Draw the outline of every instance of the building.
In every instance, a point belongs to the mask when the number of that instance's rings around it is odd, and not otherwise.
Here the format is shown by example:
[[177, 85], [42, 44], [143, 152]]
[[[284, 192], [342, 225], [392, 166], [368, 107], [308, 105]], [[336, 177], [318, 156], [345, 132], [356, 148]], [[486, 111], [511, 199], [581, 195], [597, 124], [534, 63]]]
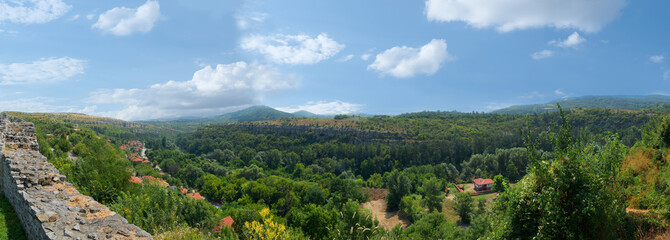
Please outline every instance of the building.
[[473, 180], [474, 186], [474, 190], [477, 191], [483, 191], [492, 190], [494, 182], [492, 179], [486, 179], [478, 178]]

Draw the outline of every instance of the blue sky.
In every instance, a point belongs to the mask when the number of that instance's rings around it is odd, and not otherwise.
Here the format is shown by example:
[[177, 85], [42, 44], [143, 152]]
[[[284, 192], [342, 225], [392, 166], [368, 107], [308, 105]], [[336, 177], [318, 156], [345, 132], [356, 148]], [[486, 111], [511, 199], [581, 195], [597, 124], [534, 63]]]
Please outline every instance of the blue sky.
[[393, 114], [427, 110], [488, 111], [512, 105], [550, 102], [562, 98], [590, 95], [627, 95], [670, 94], [670, 18], [668, 1], [594, 0], [438, 0], [416, 1], [395, 0], [373, 1], [240, 0], [214, 1], [160, 0], [140, 1], [0, 0], [0, 110], [35, 112], [76, 112], [131, 120], [216, 115], [260, 104], [291, 112], [301, 110], [324, 114], [349, 113]]

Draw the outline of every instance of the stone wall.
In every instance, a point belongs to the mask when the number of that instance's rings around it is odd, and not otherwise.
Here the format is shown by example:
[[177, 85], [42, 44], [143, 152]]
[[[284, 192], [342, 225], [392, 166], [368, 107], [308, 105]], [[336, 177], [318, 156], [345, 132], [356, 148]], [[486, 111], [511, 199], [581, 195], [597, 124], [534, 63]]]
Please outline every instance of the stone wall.
[[10, 119], [0, 112], [0, 189], [9, 200], [16, 212], [29, 239], [150, 239], [151, 235], [138, 227], [127, 222], [127, 220], [91, 198], [81, 194], [69, 183], [65, 181], [65, 177], [40, 153], [33, 124], [19, 119]]

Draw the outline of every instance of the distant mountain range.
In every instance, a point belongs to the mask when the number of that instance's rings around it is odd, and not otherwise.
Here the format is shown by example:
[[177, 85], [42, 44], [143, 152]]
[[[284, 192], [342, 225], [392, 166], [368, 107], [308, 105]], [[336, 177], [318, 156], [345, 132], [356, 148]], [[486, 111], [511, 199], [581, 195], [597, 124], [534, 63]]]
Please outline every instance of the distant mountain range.
[[589, 96], [565, 99], [560, 100], [544, 104], [526, 105], [513, 106], [492, 111], [493, 113], [508, 114], [544, 113], [557, 111], [556, 102], [560, 104], [563, 109], [582, 108], [600, 108], [617, 109], [636, 110], [654, 107], [661, 105], [670, 104], [670, 96], [654, 95], [647, 96]]
[[334, 116], [330, 115], [322, 115], [316, 114], [306, 111], [300, 111], [293, 113], [283, 112], [270, 107], [260, 105], [262, 106], [254, 106], [237, 111], [217, 116], [202, 118], [195, 118], [191, 117], [168, 120], [161, 120], [141, 121], [145, 123], [152, 125], [176, 129], [188, 132], [193, 131], [199, 127], [204, 125], [234, 122], [260, 121], [293, 118], [330, 118]]

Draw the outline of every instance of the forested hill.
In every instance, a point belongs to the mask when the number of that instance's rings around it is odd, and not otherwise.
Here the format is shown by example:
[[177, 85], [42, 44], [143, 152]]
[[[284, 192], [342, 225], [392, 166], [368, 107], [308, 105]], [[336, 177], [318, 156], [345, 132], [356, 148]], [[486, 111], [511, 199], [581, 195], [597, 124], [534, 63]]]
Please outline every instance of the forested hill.
[[[558, 101], [563, 109], [582, 108], [600, 108], [617, 109], [634, 110], [650, 108], [660, 105], [670, 104], [670, 97], [659, 95], [652, 95], [648, 96], [590, 96], [566, 99]], [[510, 114], [542, 113], [559, 111], [556, 106], [556, 101], [544, 104], [528, 105], [513, 106], [493, 111], [493, 113]]]
[[[367, 177], [375, 173], [382, 174], [391, 170], [420, 165], [451, 164], [461, 171], [463, 179], [475, 175], [475, 170], [480, 169], [494, 173], [504, 172], [504, 167], [500, 164], [492, 164], [475, 163], [471, 168], [467, 162], [473, 155], [495, 153], [500, 149], [510, 149], [525, 146], [518, 130], [528, 124], [537, 134], [550, 129], [560, 118], [558, 113], [537, 114], [526, 117], [522, 115], [472, 114], [445, 112], [423, 112], [396, 116], [379, 116], [363, 118], [325, 119], [287, 119], [214, 125], [206, 126], [189, 135], [181, 137], [176, 143], [184, 150], [195, 155], [218, 155], [224, 150], [228, 150], [243, 160], [239, 163], [252, 161], [257, 152], [278, 150], [286, 154], [296, 154], [304, 165], [337, 173], [348, 171]], [[642, 127], [658, 114], [650, 111], [624, 111], [605, 109], [575, 109], [568, 112], [569, 119], [576, 136], [588, 130], [591, 136], [603, 136], [610, 132], [617, 133], [625, 144], [632, 145], [640, 138]], [[538, 148], [551, 152], [551, 143], [543, 137]], [[260, 161], [257, 166], [273, 166], [278, 163]], [[520, 164], [519, 169], [525, 168]]]
[[267, 106], [253, 106], [245, 109], [212, 117], [197, 119], [158, 120], [147, 121], [143, 121], [143, 123], [160, 127], [174, 129], [181, 132], [192, 132], [199, 127], [211, 124], [216, 124], [234, 122], [241, 122], [260, 121], [281, 119], [288, 118], [303, 118], [307, 117], [312, 118], [317, 118], [328, 117], [305, 111], [301, 111], [294, 113], [283, 112]]

